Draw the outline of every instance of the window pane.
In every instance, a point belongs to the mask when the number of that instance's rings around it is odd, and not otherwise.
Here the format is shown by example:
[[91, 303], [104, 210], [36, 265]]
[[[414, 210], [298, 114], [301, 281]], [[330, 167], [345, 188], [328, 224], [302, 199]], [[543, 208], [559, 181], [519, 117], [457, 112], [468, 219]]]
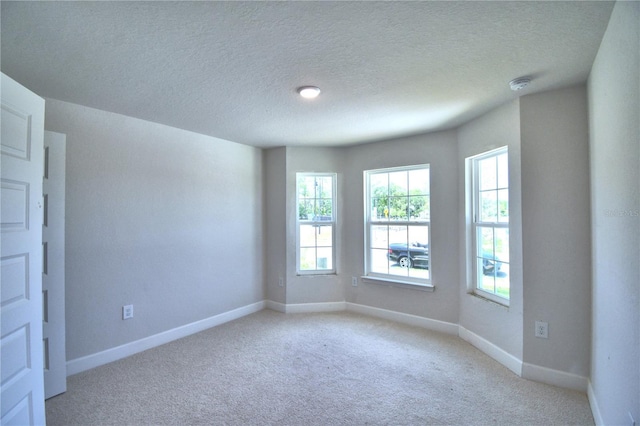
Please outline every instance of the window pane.
[[300, 247], [300, 270], [329, 270], [333, 269], [333, 225], [301, 225], [299, 229]]
[[316, 236], [315, 234], [316, 242], [317, 247], [332, 247], [333, 243], [333, 235], [332, 237], [333, 225], [314, 225]]
[[369, 175], [370, 189], [370, 197], [384, 197], [388, 196], [388, 176], [385, 172], [380, 174], [373, 174]]
[[429, 226], [411, 226], [408, 231], [409, 231], [410, 252], [412, 263], [412, 267], [409, 271], [409, 276], [415, 278], [430, 279], [430, 272], [429, 237]]
[[501, 228], [496, 228], [494, 232], [495, 244], [495, 255], [496, 259], [505, 262], [509, 263], [509, 230]]
[[510, 284], [509, 279], [509, 264], [502, 261], [479, 257], [477, 263], [478, 288], [496, 295], [509, 299], [509, 288]]
[[498, 191], [498, 221], [504, 223], [509, 223], [509, 194], [508, 189], [503, 189]]
[[509, 300], [510, 294], [509, 266], [510, 264], [504, 263], [498, 264], [498, 269], [495, 274], [495, 286], [496, 294]]
[[413, 245], [427, 249], [428, 249], [429, 236], [428, 234], [429, 230], [429, 226], [410, 226], [408, 229], [408, 239]]
[[479, 165], [479, 170], [480, 190], [495, 189], [497, 185], [496, 168], [496, 157], [490, 157], [478, 161]]
[[371, 226], [370, 239], [370, 246], [373, 248], [377, 248], [387, 250], [389, 245], [388, 234], [388, 226]]
[[389, 272], [387, 272], [391, 275], [393, 275], [401, 277], [408, 277], [409, 275], [410, 268], [402, 266], [401, 267], [401, 263], [395, 262], [390, 262]]
[[331, 221], [333, 217], [332, 200], [330, 199], [321, 199], [317, 201], [317, 206], [314, 219], [316, 221]]
[[477, 257], [481, 257], [489, 259], [494, 259], [494, 243], [493, 228], [489, 227], [477, 227], [477, 249], [476, 253]]
[[509, 178], [508, 169], [508, 157], [507, 153], [503, 153], [497, 157], [498, 176], [498, 188], [508, 188], [509, 184], [508, 183], [508, 176]]
[[330, 176], [321, 176], [316, 178], [317, 191], [316, 192], [316, 197], [321, 198], [327, 198], [331, 199], [333, 196], [333, 181], [332, 183], [333, 178]]
[[430, 277], [430, 270], [423, 266], [416, 266], [408, 270], [409, 274], [410, 277], [414, 278], [429, 279]]
[[408, 240], [408, 226], [389, 226], [388, 229], [389, 240], [389, 244], [406, 244]]
[[487, 259], [478, 258], [477, 265], [477, 287], [482, 290], [486, 291], [490, 293], [495, 293], [495, 277], [491, 265], [489, 265], [493, 262]]
[[312, 177], [304, 176], [298, 176], [297, 182], [298, 194], [299, 197], [313, 197], [314, 182]]
[[428, 226], [394, 226], [389, 228], [389, 274], [400, 276], [408, 276], [416, 278], [429, 279], [429, 252], [428, 243], [429, 239], [428, 230]]
[[316, 243], [316, 227], [313, 225], [300, 225], [299, 230], [299, 235], [300, 247], [315, 247]]
[[408, 220], [408, 196], [394, 196], [394, 197], [390, 197], [389, 202], [390, 206], [389, 210], [389, 217], [393, 220]]
[[316, 270], [316, 248], [300, 248], [300, 270]]
[[321, 248], [318, 248], [317, 253], [317, 269], [322, 270], [329, 270], [333, 269], [332, 260], [333, 256], [331, 247], [325, 247]]
[[410, 220], [423, 220], [427, 221], [430, 220], [429, 215], [429, 205], [430, 201], [429, 196], [411, 196], [409, 199], [409, 204]]
[[429, 169], [420, 169], [418, 170], [413, 170], [409, 171], [409, 195], [429, 195], [430, 182]]
[[384, 274], [389, 274], [389, 269], [388, 248], [386, 249], [371, 249], [371, 263], [370, 267], [372, 272]]
[[389, 173], [389, 186], [391, 195], [408, 195], [408, 175], [406, 171], [399, 172], [395, 172]]
[[298, 211], [300, 220], [312, 220], [313, 218], [315, 208], [314, 207], [314, 201], [307, 199], [299, 199], [299, 207]]
[[391, 226], [389, 229], [389, 257], [388, 261], [389, 269], [388, 273], [391, 275], [404, 276], [404, 277], [408, 276], [408, 271], [410, 263], [411, 263], [408, 248], [408, 226]]
[[480, 199], [480, 222], [497, 222], [497, 191], [485, 191], [479, 193]]
[[388, 220], [389, 216], [388, 201], [388, 195], [383, 197], [377, 197], [372, 199], [371, 208], [371, 218], [374, 220]]

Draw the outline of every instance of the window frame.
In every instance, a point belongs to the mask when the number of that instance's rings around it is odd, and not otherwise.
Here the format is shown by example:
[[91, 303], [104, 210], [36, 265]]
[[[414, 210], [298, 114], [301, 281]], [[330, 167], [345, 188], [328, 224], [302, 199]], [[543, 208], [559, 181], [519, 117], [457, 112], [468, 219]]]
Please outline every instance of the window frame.
[[[336, 249], [337, 197], [337, 173], [327, 172], [296, 172], [296, 183], [295, 187], [296, 195], [296, 258], [296, 274], [302, 276], [329, 275], [334, 275], [337, 273], [336, 262]], [[298, 182], [301, 177], [303, 178], [312, 177], [316, 178], [321, 177], [331, 177], [332, 183], [332, 195], [331, 199], [332, 207], [330, 220], [301, 220], [299, 211], [300, 205], [300, 192]], [[327, 226], [331, 226], [332, 233], [331, 250], [331, 264], [332, 268], [326, 269], [318, 269], [316, 264], [316, 269], [301, 269], [301, 262], [302, 258], [301, 253], [301, 226], [315, 226], [313, 227]], [[323, 199], [320, 197], [313, 197], [314, 200]], [[313, 247], [318, 248], [317, 244]]]
[[[433, 287], [433, 280], [431, 232], [431, 169], [429, 163], [413, 165], [366, 170], [363, 172], [364, 196], [364, 279], [400, 285], [402, 286], [406, 285], [415, 286], [432, 291]], [[424, 170], [425, 168], [429, 173], [429, 182], [428, 193], [429, 201], [428, 220], [413, 220], [409, 217], [405, 220], [378, 220], [372, 219], [371, 208], [371, 188], [370, 179], [372, 175], [379, 174], [388, 174], [396, 172], [409, 172], [415, 170]], [[371, 245], [372, 237], [372, 226], [404, 226], [409, 227], [414, 226], [425, 227], [427, 230], [427, 241], [429, 257], [428, 278], [419, 278], [407, 276], [381, 273], [372, 271], [373, 258]], [[406, 242], [409, 243], [409, 237]]]
[[[498, 148], [483, 152], [468, 158], [471, 179], [470, 214], [470, 225], [468, 229], [468, 240], [470, 244], [467, 261], [470, 275], [471, 275], [469, 292], [478, 296], [505, 306], [510, 306], [511, 286], [511, 273], [508, 274], [509, 293], [508, 297], [501, 296], [497, 291], [491, 292], [480, 287], [479, 276], [479, 263], [484, 257], [478, 253], [478, 236], [479, 228], [492, 228], [495, 234], [495, 229], [508, 230], [508, 245], [511, 246], [510, 231], [510, 197], [509, 166], [509, 153], [508, 146], [503, 146]], [[506, 221], [500, 221], [498, 212], [496, 212], [496, 221], [482, 221], [480, 217], [481, 208], [480, 185], [480, 171], [479, 162], [493, 157], [496, 158], [496, 187], [490, 190], [500, 191], [506, 189], [509, 195], [507, 199], [509, 213]], [[497, 158], [502, 155], [506, 155], [507, 163], [507, 187], [499, 186]], [[511, 265], [510, 259], [509, 262], [500, 262], [504, 264]], [[494, 274], [494, 280], [498, 278]]]

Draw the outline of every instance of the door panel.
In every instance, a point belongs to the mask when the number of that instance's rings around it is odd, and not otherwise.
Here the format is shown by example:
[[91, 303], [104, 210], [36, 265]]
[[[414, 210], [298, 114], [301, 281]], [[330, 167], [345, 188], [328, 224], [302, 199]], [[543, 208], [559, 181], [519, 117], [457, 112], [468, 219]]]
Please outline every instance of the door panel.
[[42, 192], [43, 155], [44, 100], [3, 74], [1, 78], [1, 172], [0, 201], [2, 205], [0, 221], [1, 238], [0, 261], [1, 302], [0, 309], [1, 320], [0, 345], [1, 358], [0, 391], [1, 404], [0, 417], [1, 424], [45, 424], [43, 368], [42, 317], [42, 218], [43, 205]]

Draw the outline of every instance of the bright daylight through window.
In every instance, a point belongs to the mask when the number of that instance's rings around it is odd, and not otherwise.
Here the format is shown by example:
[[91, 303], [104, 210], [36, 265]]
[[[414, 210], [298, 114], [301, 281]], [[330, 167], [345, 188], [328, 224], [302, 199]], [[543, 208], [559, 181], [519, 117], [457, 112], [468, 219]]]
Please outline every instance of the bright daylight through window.
[[297, 259], [297, 269], [299, 274], [326, 274], [335, 272], [335, 220], [336, 174], [325, 174], [297, 173], [297, 183], [296, 187], [298, 212]]
[[507, 148], [502, 148], [472, 158], [473, 213], [472, 234], [473, 248], [474, 291], [478, 294], [501, 303], [507, 303], [510, 296], [509, 255], [509, 190], [508, 157]]
[[365, 171], [365, 230], [366, 240], [365, 255], [367, 276], [374, 278], [387, 279], [419, 285], [427, 285], [431, 283], [430, 259], [429, 255], [430, 239], [430, 173], [428, 165]]

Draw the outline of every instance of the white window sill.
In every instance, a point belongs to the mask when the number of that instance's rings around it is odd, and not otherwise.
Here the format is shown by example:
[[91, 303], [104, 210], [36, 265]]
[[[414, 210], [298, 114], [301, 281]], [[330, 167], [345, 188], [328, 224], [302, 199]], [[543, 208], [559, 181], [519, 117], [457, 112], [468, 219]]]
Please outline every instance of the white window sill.
[[333, 271], [323, 272], [301, 272], [297, 271], [296, 276], [301, 277], [308, 277], [312, 278], [315, 277], [319, 277], [336, 276], [337, 272]]
[[374, 284], [387, 286], [404, 288], [408, 288], [421, 291], [434, 292], [436, 287], [432, 284], [418, 284], [416, 283], [388, 278], [377, 277], [371, 276], [360, 276], [362, 281]]
[[467, 294], [469, 294], [483, 300], [500, 306], [508, 309], [510, 306], [510, 300], [506, 299], [484, 292], [480, 290], [472, 290]]

